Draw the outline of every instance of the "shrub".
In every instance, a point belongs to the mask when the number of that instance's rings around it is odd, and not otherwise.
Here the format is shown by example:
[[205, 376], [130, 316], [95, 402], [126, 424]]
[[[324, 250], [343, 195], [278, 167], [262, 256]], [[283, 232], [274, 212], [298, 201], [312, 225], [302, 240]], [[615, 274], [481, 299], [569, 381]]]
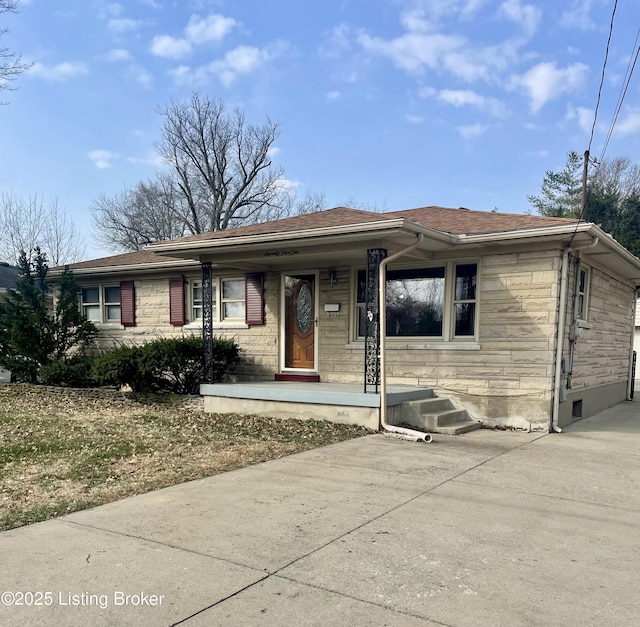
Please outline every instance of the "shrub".
[[[198, 338], [171, 338], [169, 339], [158, 339], [141, 346], [122, 346], [107, 351], [97, 358], [93, 366], [94, 375], [102, 384], [117, 385], [129, 385], [134, 392], [169, 392], [181, 394], [196, 394], [203, 377], [203, 361], [202, 340]], [[239, 360], [239, 349], [235, 341], [213, 338], [213, 369], [214, 381], [220, 381], [235, 368]]]
[[40, 381], [46, 385], [64, 385], [72, 387], [93, 387], [98, 383], [93, 375], [93, 364], [96, 358], [90, 355], [77, 354], [65, 359], [53, 359], [41, 367], [38, 374]]
[[140, 367], [139, 358], [140, 347], [126, 346], [120, 346], [108, 350], [96, 357], [92, 369], [92, 375], [101, 385], [129, 385], [134, 392], [150, 391], [150, 387], [146, 386], [144, 377]]

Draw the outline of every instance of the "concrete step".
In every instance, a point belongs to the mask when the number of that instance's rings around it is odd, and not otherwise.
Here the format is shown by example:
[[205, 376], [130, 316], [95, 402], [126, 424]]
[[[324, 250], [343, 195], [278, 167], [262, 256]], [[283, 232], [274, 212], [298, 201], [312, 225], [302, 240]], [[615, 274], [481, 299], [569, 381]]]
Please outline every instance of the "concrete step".
[[401, 414], [402, 423], [412, 428], [430, 433], [438, 433], [455, 435], [481, 428], [481, 423], [472, 419], [465, 409], [457, 409], [448, 397], [435, 397], [431, 399], [411, 401], [403, 404], [404, 409]]
[[439, 427], [434, 433], [450, 435], [457, 435], [476, 430], [481, 428], [481, 423], [478, 421], [470, 420], [466, 420], [458, 423], [450, 424], [446, 426]]
[[418, 413], [425, 414], [433, 414], [455, 408], [450, 399], [446, 397], [434, 397], [434, 398], [417, 401], [414, 401]]

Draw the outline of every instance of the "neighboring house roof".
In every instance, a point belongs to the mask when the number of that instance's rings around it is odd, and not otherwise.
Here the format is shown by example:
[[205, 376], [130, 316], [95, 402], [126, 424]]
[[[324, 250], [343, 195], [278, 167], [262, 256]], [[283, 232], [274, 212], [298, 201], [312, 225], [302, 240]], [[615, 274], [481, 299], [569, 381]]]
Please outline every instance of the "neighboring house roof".
[[7, 263], [0, 263], [0, 290], [4, 290], [11, 289], [15, 288], [17, 280], [19, 276], [19, 270], [17, 267], [11, 266]]

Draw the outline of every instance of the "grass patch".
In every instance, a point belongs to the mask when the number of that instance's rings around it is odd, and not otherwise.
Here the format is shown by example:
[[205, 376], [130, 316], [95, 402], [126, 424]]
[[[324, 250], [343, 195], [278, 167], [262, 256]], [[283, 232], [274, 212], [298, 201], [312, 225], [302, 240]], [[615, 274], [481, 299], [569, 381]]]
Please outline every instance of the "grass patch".
[[268, 418], [230, 414], [206, 414], [199, 410], [181, 407], [176, 399], [149, 397], [138, 400], [118, 394], [93, 396], [91, 391], [51, 391], [33, 386], [0, 386], [0, 530], [5, 530], [55, 517], [136, 494], [219, 473], [367, 434], [364, 428], [321, 421]]

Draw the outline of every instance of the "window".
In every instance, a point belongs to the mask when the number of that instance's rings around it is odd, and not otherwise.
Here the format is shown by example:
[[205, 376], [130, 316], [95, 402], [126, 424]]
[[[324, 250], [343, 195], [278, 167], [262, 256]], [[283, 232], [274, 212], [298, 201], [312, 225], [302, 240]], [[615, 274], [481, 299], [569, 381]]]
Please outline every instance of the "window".
[[[230, 322], [241, 322], [249, 324], [264, 324], [257, 321], [257, 313], [251, 321], [246, 321], [246, 278], [231, 278], [213, 277], [211, 286], [212, 302], [212, 317], [213, 323]], [[204, 312], [204, 288], [201, 280], [189, 280], [188, 285], [186, 308], [190, 317], [188, 322], [202, 324]], [[254, 309], [262, 311], [263, 307], [262, 294], [262, 275], [259, 275], [261, 279], [259, 293], [254, 294]], [[174, 317], [177, 325], [178, 317]]]
[[120, 322], [121, 317], [120, 302], [120, 287], [109, 286], [104, 288], [104, 320], [108, 322]]
[[589, 295], [590, 273], [588, 268], [579, 267], [579, 271], [577, 295], [577, 311], [578, 319], [583, 320], [588, 320], [588, 303]]
[[191, 284], [191, 321], [198, 321], [202, 320], [203, 312], [202, 310], [203, 306], [203, 290], [201, 281], [193, 281]]
[[445, 267], [440, 267], [423, 269], [401, 270], [387, 270], [387, 291], [386, 295], [387, 317], [386, 331], [387, 337], [410, 337], [414, 336], [431, 337], [441, 337], [443, 333], [443, 322], [445, 287]]
[[98, 322], [121, 323], [121, 289], [118, 284], [117, 286], [97, 286], [85, 287], [81, 289], [81, 301], [82, 313], [87, 320], [94, 322]]
[[[447, 265], [423, 268], [387, 269], [386, 318], [387, 316], [386, 333], [388, 338], [418, 337], [445, 340], [474, 337], [476, 332], [477, 286], [477, 263]], [[364, 337], [366, 333], [366, 271], [360, 269], [357, 273], [356, 310], [356, 319], [357, 337]]]
[[455, 266], [455, 282], [453, 308], [454, 310], [454, 337], [471, 336], [475, 336], [476, 296], [477, 268], [476, 264], [461, 264]]
[[[234, 319], [245, 319], [245, 280], [244, 279], [223, 279], [221, 282], [222, 286], [221, 291], [221, 320]], [[215, 292], [214, 294], [214, 303], [215, 301]]]
[[100, 287], [90, 287], [88, 288], [82, 288], [81, 292], [82, 310], [83, 316], [88, 320], [94, 322], [102, 322], [102, 317], [100, 299]]

